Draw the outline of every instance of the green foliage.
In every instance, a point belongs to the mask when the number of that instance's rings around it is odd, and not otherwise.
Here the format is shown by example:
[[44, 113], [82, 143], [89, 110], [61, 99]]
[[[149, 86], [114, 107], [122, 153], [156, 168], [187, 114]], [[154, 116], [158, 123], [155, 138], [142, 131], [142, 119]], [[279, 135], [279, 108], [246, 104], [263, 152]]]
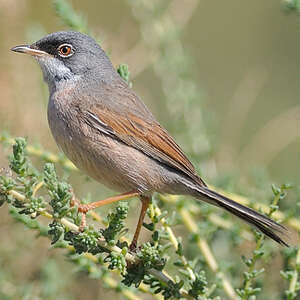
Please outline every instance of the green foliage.
[[300, 11], [300, 1], [298, 0], [284, 0], [282, 1], [284, 9], [288, 12], [292, 11], [296, 11], [298, 14]]
[[[291, 283], [296, 280], [297, 280], [300, 269], [299, 265], [298, 267], [297, 265], [295, 270], [292, 270], [282, 271], [281, 274], [283, 278]], [[290, 289], [285, 291], [286, 298], [287, 300], [291, 300], [296, 299], [298, 293], [297, 293], [300, 289], [300, 282], [298, 281], [296, 281], [294, 285], [295, 285], [294, 289]]]
[[164, 297], [164, 299], [168, 299], [173, 298], [177, 299], [181, 297], [180, 290], [183, 286], [185, 281], [181, 280], [180, 280], [176, 282], [168, 282], [168, 285], [164, 284], [155, 278], [153, 277], [148, 277], [144, 282], [152, 288], [154, 289], [154, 293], [156, 294], [161, 293]]
[[[243, 261], [249, 270], [243, 273], [244, 279], [243, 287], [241, 289], [237, 289], [237, 292], [241, 299], [248, 299], [251, 297], [258, 295], [261, 291], [261, 287], [253, 287], [254, 280], [258, 277], [264, 272], [264, 268], [257, 270], [255, 268], [256, 263], [263, 257], [265, 253], [263, 249], [264, 235], [261, 233], [255, 230], [254, 235], [255, 233], [256, 247], [253, 252], [252, 257], [247, 259], [243, 256]], [[291, 188], [291, 184], [285, 184], [279, 187], [273, 184], [272, 189], [274, 196], [271, 202], [268, 217], [271, 217], [274, 212], [278, 211], [279, 207], [278, 205], [279, 201], [284, 199], [288, 193], [286, 191]]]
[[130, 81], [130, 74], [129, 70], [128, 65], [124, 64], [120, 64], [117, 69], [117, 71], [122, 78], [128, 83], [131, 88], [132, 84]]
[[108, 224], [109, 224], [107, 228], [103, 230], [101, 230], [101, 232], [107, 243], [111, 245], [115, 245], [120, 238], [120, 237], [126, 233], [126, 230], [124, 230], [124, 221], [127, 217], [128, 213], [128, 203], [126, 202], [120, 202], [120, 203], [117, 207], [115, 213], [110, 213], [107, 218], [108, 220]]
[[127, 271], [124, 275], [124, 279], [122, 281], [123, 284], [129, 287], [133, 284], [136, 288], [140, 286], [141, 282], [145, 279], [145, 273], [146, 271], [143, 265], [144, 264], [139, 263], [137, 264], [133, 264], [128, 266]]
[[100, 233], [95, 231], [96, 230], [88, 229], [83, 232], [75, 232], [69, 231], [65, 234], [64, 239], [69, 242], [69, 244], [73, 246], [75, 249], [76, 253], [81, 254], [85, 252], [89, 252], [90, 253], [95, 254], [103, 252], [103, 248], [102, 247], [98, 245], [98, 240], [100, 239], [101, 235]]
[[49, 193], [50, 197], [51, 197], [50, 204], [53, 210], [53, 214], [54, 218], [61, 218], [65, 216], [70, 210], [70, 201], [72, 197], [71, 188], [67, 183], [59, 181], [58, 180], [53, 164], [47, 163], [44, 168], [44, 181]]
[[299, 294], [300, 288], [300, 281], [299, 277], [300, 273], [300, 251], [295, 247], [289, 247], [291, 248], [284, 249], [283, 252], [285, 260], [285, 264], [289, 267], [284, 271], [282, 270], [280, 273], [283, 279], [285, 279], [289, 284], [289, 288], [285, 291], [285, 295], [287, 300], [292, 300], [296, 299], [298, 294]]
[[28, 163], [26, 157], [25, 151], [26, 147], [26, 140], [23, 138], [17, 138], [15, 143], [13, 146], [13, 154], [10, 158], [10, 168], [17, 174], [21, 176], [23, 176], [27, 174], [28, 170]]
[[189, 291], [189, 295], [190, 295], [196, 299], [200, 295], [205, 295], [205, 294], [207, 291], [207, 286], [208, 284], [205, 273], [204, 271], [200, 271], [196, 276], [195, 280], [191, 283], [191, 288]]
[[68, 1], [62, 0], [54, 0], [53, 3], [57, 14], [63, 22], [66, 25], [75, 31], [79, 31], [85, 33], [90, 33], [87, 29], [87, 23], [85, 18], [81, 15], [80, 15], [76, 12], [74, 10], [72, 6]]
[[149, 269], [153, 268], [160, 271], [164, 268], [166, 261], [162, 256], [162, 252], [159, 246], [155, 246], [148, 242], [143, 244], [137, 254], [137, 255], [141, 260], [145, 269]]
[[105, 258], [104, 262], [109, 262], [108, 269], [112, 270], [116, 269], [120, 271], [121, 275], [126, 275], [127, 271], [127, 263], [125, 257], [125, 256], [127, 252], [127, 248], [125, 247], [124, 246], [121, 253], [118, 253], [113, 251]]
[[[101, 264], [106, 265], [109, 270], [117, 269], [124, 278], [123, 283], [128, 286], [133, 285], [138, 287], [142, 281], [155, 288], [156, 293], [161, 292], [167, 300], [172, 296], [181, 295], [181, 289], [185, 281], [181, 280], [173, 281], [160, 273], [165, 267], [166, 260], [163, 256], [167, 247], [158, 243], [164, 233], [160, 230], [154, 230], [152, 242], [145, 243], [134, 253], [129, 254], [131, 258], [128, 262], [128, 253], [127, 242], [119, 241], [127, 232], [123, 226], [128, 213], [128, 202], [121, 202], [107, 217], [107, 225], [106, 229], [96, 230], [90, 226], [83, 231], [78, 231], [78, 212], [71, 204], [72, 194], [70, 185], [58, 179], [53, 163], [46, 163], [42, 174], [35, 170], [34, 176], [29, 172], [31, 163], [26, 155], [26, 143], [24, 139], [17, 138], [13, 148], [13, 154], [11, 158], [11, 169], [17, 176], [15, 181], [12, 174], [1, 176], [0, 189], [3, 200], [11, 204], [11, 214], [17, 221], [21, 222], [29, 228], [36, 230], [43, 236], [49, 236], [52, 246], [65, 248], [69, 245], [77, 255], [89, 253], [96, 256], [101, 255], [106, 255]], [[47, 229], [36, 220], [31, 220], [41, 215], [52, 218], [52, 221]], [[164, 217], [166, 213], [153, 215], [153, 230]], [[199, 287], [199, 282], [191, 282], [191, 292], [194, 296]], [[38, 197], [35, 196], [43, 186], [45, 192]], [[79, 258], [70, 253], [71, 260], [79, 262]], [[183, 251], [181, 245], [176, 252], [183, 256]], [[103, 271], [92, 276], [102, 276]], [[14, 189], [21, 190], [23, 194], [15, 191]], [[152, 274], [151, 269], [159, 272]], [[99, 256], [98, 263], [102, 261]], [[163, 275], [163, 280], [158, 278]], [[29, 179], [34, 178], [34, 182]], [[38, 182], [38, 178], [43, 180]]]
[[9, 194], [9, 192], [15, 187], [16, 183], [14, 179], [10, 177], [1, 175], [0, 178], [0, 184], [1, 188], [0, 193], [0, 206], [1, 206], [7, 201], [9, 204], [13, 199]]
[[[42, 173], [35, 169], [34, 177], [30, 171], [31, 163], [26, 154], [26, 144], [23, 140], [18, 138], [13, 146], [13, 154], [11, 158], [11, 168], [17, 176], [15, 180], [12, 173], [1, 175], [0, 189], [3, 200], [11, 204], [11, 214], [17, 221], [21, 222], [29, 228], [36, 230], [43, 236], [49, 236], [52, 245], [61, 248], [71, 247], [69, 255], [70, 259], [81, 266], [96, 278], [102, 277], [106, 270], [96, 271], [86, 261], [82, 261], [78, 256], [88, 253], [95, 256], [93, 263], [100, 264], [110, 270], [118, 269], [123, 277], [122, 282], [127, 286], [133, 285], [137, 288], [143, 282], [157, 293], [161, 293], [165, 299], [182, 295], [184, 284], [188, 287], [186, 294], [196, 298], [201, 295], [206, 299], [208, 290], [214, 291], [213, 284], [210, 289], [203, 270], [197, 274], [193, 269], [196, 265], [186, 260], [181, 242], [173, 239], [170, 231], [166, 234], [165, 227], [159, 228], [160, 222], [166, 226], [172, 223], [170, 219], [166, 219], [167, 212], [160, 213], [155, 200], [148, 213], [152, 222], [144, 225], [153, 232], [152, 241], [145, 243], [133, 253], [128, 253], [128, 243], [120, 240], [127, 232], [124, 225], [128, 212], [128, 202], [121, 202], [107, 217], [107, 225], [105, 229], [97, 230], [90, 226], [82, 232], [78, 230], [78, 212], [71, 204], [73, 195], [69, 184], [58, 179], [53, 163], [46, 163]], [[178, 269], [178, 275], [174, 281], [160, 272], [166, 267], [166, 263], [169, 256], [168, 252], [172, 242], [176, 244], [175, 253], [180, 258], [178, 263], [174, 262]], [[52, 219], [48, 229], [36, 220], [31, 220], [41, 215]], [[35, 195], [43, 188], [44, 192], [37, 197]], [[181, 273], [187, 280], [178, 278]], [[23, 193], [15, 192], [20, 189]], [[29, 218], [23, 214], [31, 216]], [[165, 243], [166, 239], [170, 241]], [[34, 178], [33, 182], [30, 178]]]
[[35, 219], [29, 217], [23, 214], [21, 214], [17, 207], [11, 206], [9, 210], [10, 215], [17, 221], [23, 224], [28, 228], [32, 230], [36, 230], [38, 232], [38, 236], [42, 236], [47, 237], [48, 235], [48, 227], [42, 224], [42, 223]]
[[51, 239], [51, 244], [55, 244], [63, 235], [65, 231], [63, 225], [60, 223], [54, 220], [53, 222], [49, 224], [49, 228], [48, 233], [50, 235]]

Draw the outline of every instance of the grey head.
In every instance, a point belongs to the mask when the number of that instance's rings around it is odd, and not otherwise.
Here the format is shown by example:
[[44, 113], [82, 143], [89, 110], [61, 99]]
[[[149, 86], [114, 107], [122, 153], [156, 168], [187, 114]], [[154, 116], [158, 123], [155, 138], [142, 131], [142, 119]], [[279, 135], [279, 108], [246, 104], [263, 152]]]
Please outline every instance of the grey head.
[[70, 31], [62, 31], [50, 34], [30, 45], [23, 45], [17, 46], [11, 49], [12, 51], [29, 54], [36, 58], [42, 69], [45, 81], [47, 82], [50, 90], [54, 89], [63, 81], [93, 78], [93, 80], [102, 80], [107, 81], [112, 80], [118, 76], [105, 52], [101, 48], [94, 39], [82, 33]]

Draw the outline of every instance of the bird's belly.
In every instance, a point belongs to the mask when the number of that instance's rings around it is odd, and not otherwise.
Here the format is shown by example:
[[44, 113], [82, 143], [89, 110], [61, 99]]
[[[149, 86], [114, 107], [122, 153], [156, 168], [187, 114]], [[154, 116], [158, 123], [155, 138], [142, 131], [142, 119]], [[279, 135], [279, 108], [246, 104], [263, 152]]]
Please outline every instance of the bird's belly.
[[181, 181], [181, 176], [177, 173], [144, 154], [144, 153], [113, 138], [100, 133], [93, 133], [86, 131], [83, 126], [77, 127], [72, 120], [66, 120], [52, 113], [50, 116], [48, 114], [49, 125], [55, 140], [58, 145], [65, 154], [78, 168], [97, 181], [112, 189], [120, 192], [137, 191], [143, 193], [151, 193], [155, 191], [167, 193], [184, 193]]
[[53, 136], [58, 146], [64, 153], [74, 164], [78, 168], [94, 179], [112, 189], [122, 192], [128, 191], [128, 188], [124, 182], [120, 177], [118, 172], [115, 171], [109, 161], [110, 155], [109, 151], [110, 145], [105, 141], [105, 137], [98, 136], [98, 141], [94, 142], [86, 137], [67, 128], [60, 121], [49, 125], [50, 126]]

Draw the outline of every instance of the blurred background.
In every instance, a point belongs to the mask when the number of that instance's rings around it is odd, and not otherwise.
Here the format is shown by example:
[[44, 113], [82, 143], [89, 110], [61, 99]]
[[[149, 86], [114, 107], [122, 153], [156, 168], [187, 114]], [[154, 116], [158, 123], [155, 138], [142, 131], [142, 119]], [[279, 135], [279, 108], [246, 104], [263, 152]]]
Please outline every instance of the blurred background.
[[[134, 89], [181, 146], [207, 181], [220, 187], [252, 197], [263, 203], [270, 195], [270, 184], [292, 182], [296, 187], [282, 207], [287, 208], [295, 206], [298, 199], [300, 155], [300, 86], [299, 82], [300, 58], [300, 16], [293, 12], [287, 13], [280, 0], [223, 1], [195, 0], [151, 1], [118, 0], [104, 1], [88, 1], [72, 0], [73, 7], [84, 16], [93, 35], [99, 40], [115, 66], [124, 63], [128, 64]], [[13, 136], [27, 136], [30, 144], [39, 144], [50, 151], [59, 153], [49, 131], [46, 115], [48, 91], [39, 68], [34, 59], [8, 51], [15, 45], [30, 43], [49, 33], [67, 28], [57, 16], [52, 1], [22, 0], [0, 0], [0, 125], [1, 131], [7, 131]], [[13, 223], [6, 209], [0, 209], [0, 299], [83, 299], [100, 299], [111, 296], [99, 284], [74, 271], [75, 267], [70, 265], [56, 250], [49, 250], [49, 241], [45, 239], [35, 239], [32, 232], [24, 233], [24, 226]], [[76, 187], [75, 191], [81, 198], [89, 192], [92, 198], [104, 197], [114, 193], [79, 175], [62, 174]], [[0, 147], [0, 166], [6, 166], [9, 149]], [[130, 226], [136, 224], [133, 211]], [[274, 286], [271, 295], [277, 296]], [[139, 205], [136, 200], [132, 205]]]

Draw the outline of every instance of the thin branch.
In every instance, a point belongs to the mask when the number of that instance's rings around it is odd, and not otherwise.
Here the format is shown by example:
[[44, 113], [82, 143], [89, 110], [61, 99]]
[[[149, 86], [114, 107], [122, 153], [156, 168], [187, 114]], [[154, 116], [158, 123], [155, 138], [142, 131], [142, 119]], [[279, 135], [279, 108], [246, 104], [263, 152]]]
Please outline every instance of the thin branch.
[[299, 277], [300, 263], [300, 244], [297, 253], [295, 265], [296, 265], [293, 274], [292, 278], [290, 282], [289, 289], [288, 291], [292, 294], [296, 294], [297, 290], [297, 286]]
[[[170, 276], [168, 276], [162, 272], [155, 269], [150, 269], [146, 272], [165, 284], [168, 285], [170, 281], [175, 282]], [[112, 246], [108, 245], [104, 238], [98, 239], [98, 244], [102, 247], [106, 249], [111, 252], [112, 251], [121, 254], [123, 250], [117, 246]], [[62, 218], [57, 220], [66, 227], [72, 231], [79, 232], [79, 226], [71, 222], [65, 218]], [[135, 264], [140, 262], [140, 260], [137, 256], [130, 253], [126, 253], [125, 257], [126, 261], [131, 262], [129, 263]], [[20, 193], [14, 190], [10, 190], [8, 193], [12, 196], [20, 201], [26, 202], [26, 197]], [[53, 219], [53, 215], [46, 211], [40, 211], [40, 215], [49, 219]], [[186, 290], [182, 289], [180, 291], [182, 297], [188, 299], [193, 299], [188, 294]], [[90, 253], [88, 257], [94, 257]], [[145, 290], [145, 285], [143, 285], [143, 290]], [[129, 298], [132, 299], [134, 298]]]
[[[232, 299], [236, 300], [239, 298], [238, 297], [229, 281], [226, 277], [224, 273], [219, 270], [219, 267], [217, 262], [206, 240], [198, 235], [197, 244], [197, 245], [205, 259], [209, 267], [221, 280], [224, 290], [229, 298]], [[198, 229], [197, 225], [192, 216], [187, 209], [183, 208], [179, 208], [179, 212], [182, 218], [183, 222], [188, 230], [193, 233], [198, 234]]]
[[[71, 171], [79, 171], [74, 165], [73, 163], [66, 158], [61, 158], [57, 155], [46, 151], [39, 147], [32, 145], [28, 145], [27, 150], [28, 154], [39, 157], [46, 161], [54, 163], [59, 163], [65, 168]], [[273, 215], [275, 220], [284, 220], [285, 223], [293, 228], [298, 231], [300, 231], [300, 220], [296, 218], [292, 217], [287, 218], [287, 217], [284, 213], [280, 211], [276, 211]], [[246, 206], [252, 204], [251, 200], [235, 193], [230, 193], [215, 187], [211, 186], [209, 187], [241, 204], [246, 205]], [[223, 228], [228, 229], [233, 227], [233, 223], [227, 220], [222, 222], [216, 218], [212, 217], [211, 221], [217, 225]], [[160, 197], [163, 201], [173, 203], [175, 204], [180, 197], [176, 195], [161, 195]], [[255, 202], [253, 205], [254, 209], [260, 210], [265, 213], [269, 213], [269, 206], [259, 202]], [[0, 134], [0, 143], [6, 143], [10, 145], [14, 144], [15, 139], [14, 139], [3, 134]], [[94, 212], [90, 212], [91, 216], [100, 222], [101, 222], [101, 217]], [[246, 239], [252, 240], [246, 230], [243, 234]], [[200, 213], [200, 210], [195, 207], [195, 211], [193, 208], [193, 212], [197, 212]]]
[[[168, 233], [169, 239], [176, 251], [178, 250], [178, 241], [173, 231], [169, 225], [167, 223], [165, 218], [163, 216], [160, 221], [167, 233]], [[190, 277], [193, 281], [197, 278], [196, 277], [193, 270], [188, 266], [187, 260], [184, 255], [180, 255], [180, 260], [181, 258], [183, 265], [184, 263], [185, 268], [188, 272]], [[154, 210], [157, 216], [159, 216], [162, 214], [161, 211], [157, 205], [155, 205]]]

